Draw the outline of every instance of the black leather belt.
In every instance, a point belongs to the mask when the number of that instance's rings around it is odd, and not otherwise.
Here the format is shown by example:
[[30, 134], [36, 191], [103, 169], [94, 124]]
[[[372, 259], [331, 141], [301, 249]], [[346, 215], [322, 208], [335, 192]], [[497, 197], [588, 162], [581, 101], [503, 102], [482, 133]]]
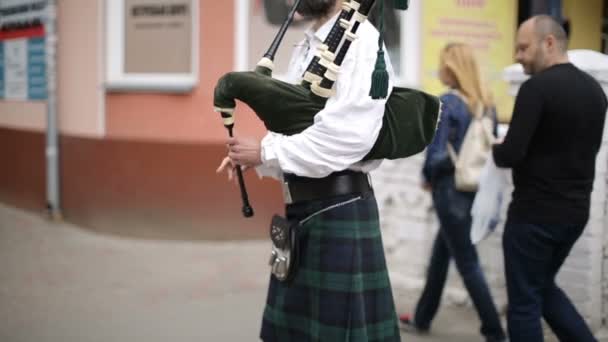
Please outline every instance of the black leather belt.
[[372, 187], [367, 173], [352, 171], [347, 171], [349, 170], [335, 173], [323, 178], [310, 178], [297, 176], [290, 174], [285, 174], [284, 177], [283, 191], [286, 204], [290, 204], [305, 201], [315, 200], [350, 194], [365, 194], [372, 191]]

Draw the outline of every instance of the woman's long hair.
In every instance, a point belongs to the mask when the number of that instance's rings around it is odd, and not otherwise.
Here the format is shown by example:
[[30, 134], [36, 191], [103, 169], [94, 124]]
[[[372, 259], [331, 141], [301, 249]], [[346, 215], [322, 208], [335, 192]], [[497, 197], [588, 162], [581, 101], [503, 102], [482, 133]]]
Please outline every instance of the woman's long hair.
[[490, 91], [486, 89], [482, 84], [479, 68], [472, 49], [469, 45], [462, 43], [449, 43], [443, 50], [440, 57], [441, 66], [445, 66], [455, 82], [454, 88], [460, 92], [464, 99], [472, 115], [476, 115], [477, 109], [480, 104], [487, 108], [494, 105]]

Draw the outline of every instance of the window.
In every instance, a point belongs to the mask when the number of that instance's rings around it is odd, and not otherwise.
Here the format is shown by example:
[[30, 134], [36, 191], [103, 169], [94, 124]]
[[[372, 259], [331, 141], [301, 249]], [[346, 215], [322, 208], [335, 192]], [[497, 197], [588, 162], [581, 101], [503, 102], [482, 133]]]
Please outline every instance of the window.
[[[107, 26], [107, 62], [106, 87], [111, 90], [147, 90], [167, 92], [186, 92], [192, 90], [198, 81], [198, 57], [199, 49], [198, 0], [108, 0], [106, 18]], [[185, 53], [175, 53], [175, 51], [185, 51]]]
[[[237, 15], [236, 59], [236, 70], [252, 70], [269, 47], [279, 28], [287, 15], [293, 0], [235, 0]], [[420, 50], [419, 46], [419, 1], [410, 1], [410, 9], [405, 12], [394, 10], [392, 0], [385, 3], [392, 7], [385, 8], [385, 41], [397, 78], [397, 84], [418, 85], [419, 81], [418, 72]], [[301, 41], [309, 23], [294, 21], [281, 45], [275, 59], [275, 75], [280, 78], [286, 71], [293, 47]], [[378, 11], [375, 7], [369, 17], [370, 22], [377, 23]]]

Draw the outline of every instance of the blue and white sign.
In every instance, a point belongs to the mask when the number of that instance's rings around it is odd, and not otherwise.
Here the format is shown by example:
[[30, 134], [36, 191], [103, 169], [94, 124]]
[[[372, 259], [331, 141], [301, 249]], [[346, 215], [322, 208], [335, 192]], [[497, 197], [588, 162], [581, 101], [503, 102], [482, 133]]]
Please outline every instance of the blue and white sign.
[[0, 4], [0, 99], [15, 100], [45, 100], [47, 96], [46, 65], [46, 42], [43, 21], [47, 4], [46, 0], [3, 0]]
[[33, 100], [43, 100], [47, 98], [46, 60], [45, 47], [46, 42], [44, 38], [32, 38], [28, 40], [28, 64], [27, 68], [28, 86], [28, 99]]
[[4, 91], [5, 87], [4, 74], [4, 59], [5, 61], [4, 52], [4, 44], [0, 43], [0, 98], [4, 98], [5, 97], [5, 93]]

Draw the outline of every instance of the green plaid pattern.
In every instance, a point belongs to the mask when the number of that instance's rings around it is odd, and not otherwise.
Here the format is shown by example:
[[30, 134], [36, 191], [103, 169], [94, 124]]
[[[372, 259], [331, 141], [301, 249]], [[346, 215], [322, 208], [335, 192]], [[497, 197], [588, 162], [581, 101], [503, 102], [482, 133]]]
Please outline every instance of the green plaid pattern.
[[[337, 342], [400, 341], [398, 325], [379, 226], [377, 206], [374, 196], [371, 194], [360, 200], [322, 213], [304, 224], [301, 229], [301, 259], [298, 273], [291, 284], [284, 283], [271, 276], [266, 307], [262, 324], [261, 337], [264, 342], [307, 342], [326, 341]], [[300, 220], [319, 210], [352, 198], [346, 197], [296, 204], [287, 207], [287, 217], [291, 220]]]

